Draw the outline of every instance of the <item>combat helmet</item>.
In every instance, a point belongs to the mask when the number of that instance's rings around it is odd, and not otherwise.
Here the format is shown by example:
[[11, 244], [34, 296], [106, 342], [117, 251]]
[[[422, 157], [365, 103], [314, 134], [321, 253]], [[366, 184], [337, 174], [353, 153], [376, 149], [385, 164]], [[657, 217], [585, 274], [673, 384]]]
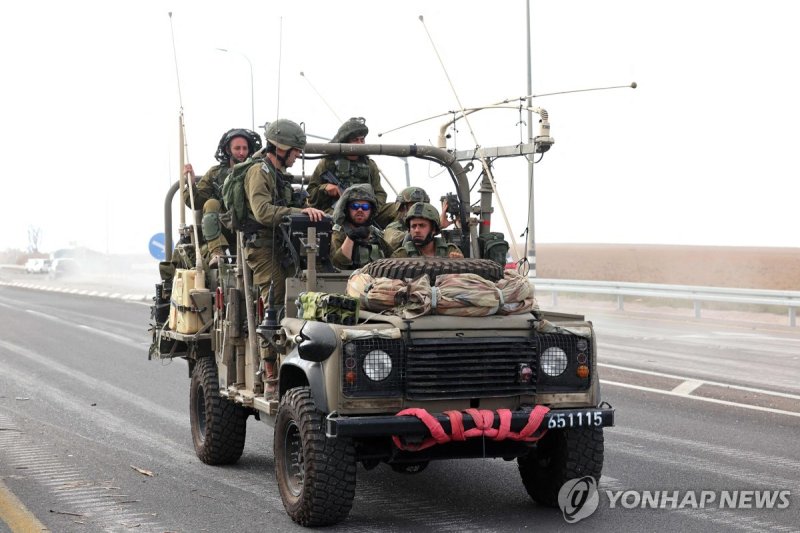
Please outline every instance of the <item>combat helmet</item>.
[[438, 210], [434, 206], [429, 203], [423, 202], [417, 202], [410, 207], [404, 218], [404, 223], [407, 229], [410, 229], [410, 221], [414, 218], [422, 218], [431, 221], [433, 228], [433, 235], [440, 233], [440, 215]]
[[283, 150], [288, 150], [292, 148], [303, 150], [307, 142], [306, 135], [300, 125], [288, 119], [279, 119], [270, 123], [266, 131], [266, 138], [269, 143]]
[[215, 159], [222, 163], [226, 163], [231, 160], [228, 151], [228, 145], [235, 137], [241, 137], [245, 139], [248, 145], [248, 155], [252, 155], [263, 147], [260, 135], [252, 130], [239, 128], [235, 128], [227, 131], [220, 139], [215, 155]]
[[411, 203], [411, 204], [419, 202], [429, 203], [430, 199], [424, 188], [412, 186], [404, 189], [397, 195], [396, 203], [403, 204]]
[[343, 225], [347, 219], [347, 208], [351, 202], [367, 202], [371, 204], [370, 221], [376, 216], [377, 203], [377, 199], [370, 184], [355, 184], [345, 190], [337, 203], [334, 211], [333, 218], [335, 224]]
[[369, 130], [365, 123], [365, 119], [362, 117], [352, 117], [342, 124], [333, 138], [330, 142], [337, 143], [348, 143], [353, 138], [368, 135]]

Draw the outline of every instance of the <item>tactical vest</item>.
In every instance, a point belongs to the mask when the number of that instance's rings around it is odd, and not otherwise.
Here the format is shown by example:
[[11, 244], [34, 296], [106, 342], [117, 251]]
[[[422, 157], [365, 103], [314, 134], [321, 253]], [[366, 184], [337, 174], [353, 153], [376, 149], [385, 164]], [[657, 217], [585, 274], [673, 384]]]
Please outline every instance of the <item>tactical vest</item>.
[[[369, 244], [362, 244], [354, 241], [353, 246], [353, 252], [351, 257], [353, 269], [359, 268], [371, 262], [385, 257], [383, 250], [379, 243], [383, 236], [382, 232], [373, 225], [370, 230], [372, 231]], [[345, 228], [337, 224], [333, 226], [334, 231], [343, 231], [347, 232], [346, 228], [352, 227], [351, 222], [345, 222]]]
[[339, 180], [346, 188], [356, 184], [370, 184], [370, 167], [367, 160], [360, 158], [358, 160], [352, 161], [346, 158], [335, 158], [333, 172]]
[[[434, 244], [435, 250], [434, 257], [449, 257], [449, 247], [447, 242], [441, 237], [434, 237]], [[422, 255], [417, 248], [413, 241], [409, 240], [403, 243], [403, 248], [407, 253], [409, 257], [421, 257]]]

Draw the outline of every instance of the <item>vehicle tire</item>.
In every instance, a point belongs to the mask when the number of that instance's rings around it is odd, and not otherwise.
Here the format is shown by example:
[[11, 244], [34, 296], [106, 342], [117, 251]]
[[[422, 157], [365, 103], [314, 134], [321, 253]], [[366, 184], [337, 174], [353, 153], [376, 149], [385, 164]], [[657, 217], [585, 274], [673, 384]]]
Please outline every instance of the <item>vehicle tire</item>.
[[431, 283], [435, 283], [436, 277], [441, 274], [460, 273], [471, 273], [476, 274], [490, 281], [495, 282], [503, 278], [504, 268], [494, 261], [486, 259], [460, 258], [430, 258], [417, 257], [413, 258], [389, 258], [379, 259], [370, 263], [363, 267], [362, 271], [374, 277], [384, 277], [392, 279], [413, 279], [427, 273]]
[[547, 506], [556, 507], [559, 490], [565, 482], [571, 479], [592, 476], [598, 482], [602, 472], [604, 449], [603, 428], [579, 428], [566, 430], [550, 431], [537, 443], [537, 447], [526, 456], [518, 458], [518, 465], [522, 480], [527, 492], [534, 501]]
[[275, 471], [281, 497], [286, 511], [293, 520], [302, 526], [321, 526], [335, 524], [346, 518], [351, 508], [355, 494], [356, 478], [355, 450], [351, 439], [327, 438], [324, 431], [325, 423], [323, 414], [317, 410], [309, 387], [297, 387], [289, 390], [281, 399], [274, 430]]
[[206, 464], [217, 465], [236, 463], [241, 456], [244, 448], [248, 413], [246, 409], [220, 396], [217, 368], [213, 359], [204, 356], [196, 362], [191, 376], [190, 401], [190, 422], [194, 446], [198, 458]]

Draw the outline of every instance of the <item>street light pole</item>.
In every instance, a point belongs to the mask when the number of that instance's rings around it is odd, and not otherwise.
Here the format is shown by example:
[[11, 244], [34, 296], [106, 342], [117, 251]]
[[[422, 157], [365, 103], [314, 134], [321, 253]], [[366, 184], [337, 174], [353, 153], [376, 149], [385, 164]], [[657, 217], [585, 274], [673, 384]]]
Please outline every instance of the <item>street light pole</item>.
[[249, 67], [250, 79], [251, 105], [251, 129], [255, 132], [254, 109], [254, 91], [253, 72], [253, 68], [252, 63], [248, 56], [243, 53], [234, 50], [230, 50], [222, 48], [217, 48], [218, 51], [225, 52], [229, 52], [237, 54], [244, 58], [247, 62]]

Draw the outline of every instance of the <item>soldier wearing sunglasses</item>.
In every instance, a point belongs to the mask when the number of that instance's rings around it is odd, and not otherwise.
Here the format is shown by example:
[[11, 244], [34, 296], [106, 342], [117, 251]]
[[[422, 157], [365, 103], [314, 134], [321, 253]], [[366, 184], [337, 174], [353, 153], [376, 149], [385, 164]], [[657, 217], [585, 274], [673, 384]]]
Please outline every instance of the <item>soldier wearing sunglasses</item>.
[[331, 242], [332, 256], [332, 262], [338, 268], [347, 270], [360, 268], [370, 262], [391, 255], [391, 251], [384, 241], [382, 232], [374, 223], [378, 203], [369, 184], [352, 185], [343, 192], [334, 212], [334, 231]]

